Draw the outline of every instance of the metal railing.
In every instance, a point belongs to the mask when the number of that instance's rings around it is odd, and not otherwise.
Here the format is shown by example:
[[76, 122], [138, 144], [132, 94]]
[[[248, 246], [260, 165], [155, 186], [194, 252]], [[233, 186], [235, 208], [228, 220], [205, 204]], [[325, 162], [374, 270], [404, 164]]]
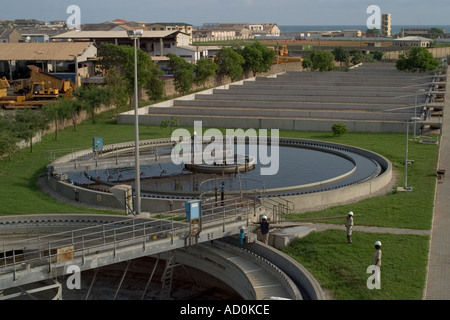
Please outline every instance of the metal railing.
[[295, 206], [293, 202], [284, 198], [280, 197], [264, 197], [262, 200], [263, 206], [267, 209], [272, 211], [273, 213], [273, 219], [275, 220], [279, 220], [284, 215], [286, 215], [292, 213], [295, 208]]
[[[183, 239], [189, 236], [191, 221], [186, 220], [185, 211], [181, 209], [161, 214], [152, 219], [148, 219], [136, 217], [84, 228], [0, 244], [0, 250], [4, 250], [0, 255], [0, 274], [14, 273], [14, 280], [16, 270], [23, 270], [24, 266], [30, 268], [48, 265], [51, 269], [52, 264], [69, 261], [80, 257], [83, 264], [86, 256], [92, 253], [111, 252], [115, 257], [118, 250], [122, 250], [128, 246], [134, 246], [141, 243], [143, 249], [162, 239], [170, 239], [172, 245], [176, 237]], [[238, 216], [246, 215], [247, 225], [249, 212], [253, 210], [254, 202], [250, 199], [240, 198], [226, 199], [217, 203], [211, 202], [202, 207], [201, 217], [203, 229], [220, 226], [225, 230], [228, 223], [234, 222]], [[235, 232], [239, 233], [237, 227]]]

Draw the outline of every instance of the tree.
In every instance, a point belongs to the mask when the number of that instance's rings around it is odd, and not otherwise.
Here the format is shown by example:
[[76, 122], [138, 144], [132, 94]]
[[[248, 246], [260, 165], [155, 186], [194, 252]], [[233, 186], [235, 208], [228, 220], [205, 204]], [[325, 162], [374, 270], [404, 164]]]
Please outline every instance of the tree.
[[173, 129], [173, 127], [178, 127], [179, 125], [179, 121], [178, 117], [171, 117], [170, 120], [163, 120], [160, 125], [160, 127], [162, 130], [166, 128], [169, 128], [170, 132], [171, 136], [172, 135]]
[[58, 140], [59, 122], [66, 119], [71, 117], [72, 116], [72, 112], [70, 109], [71, 106], [66, 104], [62, 99], [58, 103], [54, 104], [49, 104], [42, 106], [42, 110], [47, 120], [52, 121], [54, 121], [55, 127], [55, 140]]
[[217, 64], [210, 60], [206, 58], [203, 58], [198, 60], [195, 66], [194, 71], [195, 76], [194, 81], [197, 85], [201, 85], [205, 84], [208, 79], [215, 76], [218, 69], [218, 68]]
[[169, 59], [169, 69], [171, 70], [174, 77], [174, 82], [176, 90], [182, 94], [188, 93], [191, 89], [194, 79], [194, 65], [188, 62], [182, 58], [174, 54], [169, 53], [167, 56]]
[[375, 51], [373, 54], [375, 60], [380, 61], [383, 59], [384, 53], [381, 51]]
[[33, 153], [33, 137], [40, 131], [48, 128], [47, 120], [42, 112], [28, 109], [18, 110], [15, 115], [14, 120], [14, 124], [12, 127], [12, 133], [19, 139], [24, 140], [29, 143], [30, 147], [30, 152]]
[[360, 50], [351, 50], [349, 53], [351, 57], [350, 60], [350, 62], [354, 65], [358, 64], [364, 61], [364, 56]]
[[438, 69], [439, 64], [438, 60], [434, 58], [430, 51], [425, 48], [419, 47], [414, 47], [407, 52], [400, 55], [396, 63], [397, 69], [401, 71], [412, 72], [420, 71], [418, 72], [432, 71]]
[[13, 155], [19, 148], [17, 144], [19, 142], [19, 138], [12, 134], [12, 126], [14, 123], [14, 119], [12, 115], [0, 115], [0, 157], [7, 155], [11, 161]]
[[254, 44], [246, 46], [242, 49], [238, 49], [236, 50], [244, 59], [243, 69], [246, 70], [252, 71], [254, 76], [259, 72], [261, 73], [269, 71], [273, 64], [273, 62], [276, 56], [276, 52], [267, 48], [259, 42], [252, 43]]
[[215, 58], [214, 61], [218, 66], [218, 73], [224, 76], [230, 77], [232, 81], [234, 81], [242, 77], [243, 73], [243, 66], [245, 62], [244, 58], [237, 52], [231, 48], [225, 47], [220, 49]]
[[378, 36], [381, 34], [381, 30], [376, 28], [370, 28], [372, 29], [367, 29], [366, 32], [366, 34]]
[[111, 97], [110, 92], [111, 92], [108, 88], [101, 86], [91, 85], [93, 86], [84, 86], [80, 88], [76, 94], [77, 100], [78, 98], [81, 103], [82, 108], [88, 112], [91, 116], [92, 122], [96, 124], [96, 120], [95, 116], [98, 108], [103, 105], [109, 105], [111, 101]]
[[340, 123], [337, 123], [332, 126], [332, 131], [334, 136], [341, 136], [347, 132], [348, 130], [346, 126], [344, 124]]
[[430, 31], [430, 38], [434, 40], [437, 38], [438, 38], [444, 34], [445, 33], [443, 29], [437, 28], [431, 28]]
[[312, 68], [313, 65], [311, 55], [307, 55], [309, 56], [305, 56], [302, 61], [302, 68], [306, 69], [311, 68]]
[[12, 156], [18, 149], [18, 145], [16, 144], [20, 141], [19, 140], [18, 138], [10, 134], [8, 131], [0, 129], [0, 158], [7, 155], [11, 161], [12, 160]]
[[[103, 67], [111, 77], [117, 77], [115, 81], [125, 86], [127, 94], [130, 98], [130, 109], [131, 107], [131, 98], [134, 94], [134, 81], [135, 77], [134, 56], [134, 47], [130, 46], [101, 43], [99, 52], [100, 62]], [[162, 73], [158, 66], [153, 62], [147, 53], [139, 49], [137, 51], [138, 88], [143, 88], [153, 77], [157, 77]]]
[[334, 69], [334, 62], [335, 58], [331, 52], [332, 51], [324, 50], [317, 50], [312, 53], [311, 57], [312, 65], [312, 69], [322, 71], [320, 72], [330, 71]]
[[120, 108], [122, 106], [126, 106], [127, 104], [131, 104], [131, 101], [128, 89], [124, 79], [119, 74], [115, 73], [110, 73], [105, 80], [105, 87], [109, 93], [110, 100], [112, 105], [116, 106], [116, 108]]
[[348, 51], [346, 50], [341, 46], [340, 47], [336, 47], [332, 52], [335, 58], [335, 60], [341, 63], [348, 63], [350, 58], [350, 55]]
[[[154, 74], [145, 85], [146, 92], [149, 96], [151, 99], [155, 100], [155, 101], [163, 98], [164, 94], [164, 82], [161, 78], [159, 74], [158, 75]], [[161, 73], [162, 75], [162, 70]]]

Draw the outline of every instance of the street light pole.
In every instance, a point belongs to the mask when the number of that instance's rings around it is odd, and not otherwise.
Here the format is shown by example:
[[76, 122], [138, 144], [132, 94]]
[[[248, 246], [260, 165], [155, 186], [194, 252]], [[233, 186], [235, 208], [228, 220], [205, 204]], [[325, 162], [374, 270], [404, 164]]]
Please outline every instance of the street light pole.
[[408, 152], [409, 128], [409, 123], [407, 120], [406, 127], [406, 145], [405, 154], [404, 171], [404, 188], [406, 191], [407, 187], [407, 176], [408, 158]]
[[407, 187], [407, 177], [408, 159], [408, 151], [409, 133], [409, 125], [411, 122], [409, 121], [414, 121], [414, 123], [418, 120], [420, 120], [420, 118], [416, 117], [412, 117], [411, 119], [406, 122], [406, 143], [405, 156], [405, 160], [404, 167], [405, 165], [404, 172], [404, 188], [406, 191]]
[[140, 174], [139, 146], [139, 126], [138, 103], [138, 95], [137, 56], [137, 39], [142, 36], [144, 30], [129, 30], [127, 32], [129, 37], [134, 40], [134, 89], [135, 106], [134, 110], [135, 114], [135, 198], [134, 213], [137, 215], [141, 214], [141, 197]]

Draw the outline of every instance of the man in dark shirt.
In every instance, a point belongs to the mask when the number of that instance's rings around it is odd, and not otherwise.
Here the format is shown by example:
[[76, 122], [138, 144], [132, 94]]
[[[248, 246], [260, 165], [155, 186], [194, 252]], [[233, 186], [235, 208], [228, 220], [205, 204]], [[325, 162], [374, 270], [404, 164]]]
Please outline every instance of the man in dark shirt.
[[269, 228], [270, 226], [267, 220], [267, 218], [266, 216], [262, 216], [262, 221], [258, 223], [253, 223], [260, 225], [260, 231], [262, 235], [262, 241], [266, 244], [268, 244], [269, 232]]

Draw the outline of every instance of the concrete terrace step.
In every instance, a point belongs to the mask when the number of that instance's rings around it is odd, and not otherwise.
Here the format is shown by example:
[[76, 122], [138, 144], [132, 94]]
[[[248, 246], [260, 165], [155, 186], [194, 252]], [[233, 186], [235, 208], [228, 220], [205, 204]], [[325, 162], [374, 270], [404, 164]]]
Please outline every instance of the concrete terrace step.
[[238, 117], [259, 118], [263, 117], [274, 118], [304, 118], [327, 119], [367, 120], [392, 121], [403, 121], [409, 117], [411, 117], [411, 113], [399, 112], [395, 113], [391, 112], [381, 112], [361, 110], [350, 112], [342, 112], [345, 110], [295, 110], [270, 108], [266, 109], [252, 108], [234, 108], [212, 107], [205, 108], [193, 107], [173, 107], [169, 108], [149, 108], [148, 113], [151, 115], [158, 115], [196, 116], [208, 117], [209, 116]]
[[298, 86], [303, 85], [315, 86], [338, 87], [343, 87], [347, 86], [352, 87], [381, 87], [379, 86], [389, 87], [393, 86], [397, 87], [401, 87], [413, 85], [419, 85], [424, 83], [424, 81], [413, 82], [398, 80], [393, 80], [365, 81], [361, 81], [358, 79], [322, 79], [324, 80], [316, 79], [302, 79], [302, 81], [297, 80], [293, 81], [285, 80], [286, 81], [280, 80], [276, 82], [245, 82], [243, 86], [254, 87], [260, 86], [277, 85], [283, 84], [286, 85], [294, 85]]
[[[246, 93], [228, 94], [224, 92], [225, 93], [217, 93], [212, 95], [202, 94], [196, 94], [196, 101], [250, 101], [283, 102], [330, 102], [330, 98], [326, 96], [322, 95], [278, 95], [265, 94], [261, 93], [256, 94]], [[384, 97], [376, 96], [371, 92], [372, 95], [368, 97], [371, 103], [384, 104], [407, 104], [414, 105], [415, 101], [415, 97], [405, 97], [399, 98], [382, 96]], [[363, 99], [359, 96], [334, 96], [331, 102], [353, 103], [360, 103]]]
[[381, 76], [360, 74], [361, 75], [348, 74], [345, 76], [340, 75], [334, 77], [332, 73], [321, 75], [309, 75], [303, 71], [303, 75], [298, 75], [294, 76], [290, 75], [280, 75], [276, 78], [257, 78], [256, 81], [249, 81], [245, 83], [263, 83], [286, 82], [292, 82], [301, 83], [307, 81], [336, 82], [362, 82], [368, 84], [375, 83], [379, 83], [380, 81], [399, 82], [413, 83], [416, 84], [428, 81], [428, 76], [420, 76], [418, 73], [414, 76], [394, 76], [387, 79], [381, 75]]
[[[400, 105], [395, 105], [391, 103], [380, 104], [376, 104], [368, 100], [366, 104], [359, 101], [342, 103], [330, 102], [323, 101], [311, 102], [274, 101], [230, 100], [178, 100], [174, 101], [174, 107], [192, 107], [201, 108], [205, 107], [212, 108], [225, 108], [260, 109], [283, 110], [287, 109], [294, 110], [316, 110], [320, 109], [325, 110], [332, 110], [349, 111], [353, 110], [370, 111], [376, 111], [393, 110], [389, 112], [407, 111], [408, 105], [404, 104]], [[414, 109], [414, 104], [410, 105], [410, 109]]]
[[229, 87], [229, 89], [214, 89], [212, 93], [221, 93], [225, 92], [234, 93], [245, 92], [243, 93], [258, 92], [265, 92], [276, 95], [281, 95], [285, 94], [294, 95], [317, 95], [338, 96], [355, 95], [353, 96], [369, 95], [378, 95], [396, 97], [409, 94], [413, 96], [420, 87], [375, 87], [375, 86], [368, 88], [351, 86], [347, 87], [342, 86], [338, 88], [331, 88], [326, 86], [320, 85], [313, 86], [309, 84], [307, 85], [287, 85], [257, 86], [250, 87], [245, 85], [243, 86], [234, 85]]

